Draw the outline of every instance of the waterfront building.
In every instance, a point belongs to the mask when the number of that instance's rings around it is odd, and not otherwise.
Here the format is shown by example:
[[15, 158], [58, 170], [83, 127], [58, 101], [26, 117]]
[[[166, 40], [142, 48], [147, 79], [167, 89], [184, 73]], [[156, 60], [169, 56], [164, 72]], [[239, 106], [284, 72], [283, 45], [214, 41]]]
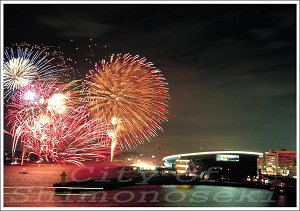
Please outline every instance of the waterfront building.
[[258, 157], [264, 154], [259, 152], [254, 152], [231, 150], [215, 150], [213, 151], [202, 151], [193, 153], [189, 153], [166, 156], [163, 159], [164, 166], [170, 169], [175, 170], [178, 174], [193, 175], [197, 175], [201, 178], [206, 179], [217, 179], [215, 180], [224, 179], [239, 179], [246, 180], [250, 178], [252, 179], [259, 176], [258, 165]]
[[289, 151], [285, 149], [277, 149], [275, 150], [270, 150], [264, 154], [264, 156], [259, 157], [259, 168], [262, 175], [276, 175], [292, 177], [296, 178], [297, 174], [297, 162], [296, 164], [297, 155], [296, 151]]

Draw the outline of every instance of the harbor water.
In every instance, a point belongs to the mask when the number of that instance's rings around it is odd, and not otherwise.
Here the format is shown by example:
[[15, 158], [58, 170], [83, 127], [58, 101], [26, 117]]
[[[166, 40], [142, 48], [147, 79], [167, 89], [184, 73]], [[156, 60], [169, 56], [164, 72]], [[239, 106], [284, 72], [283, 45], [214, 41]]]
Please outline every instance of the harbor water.
[[[85, 181], [91, 179], [106, 179], [118, 177], [118, 165], [115, 163], [106, 163], [94, 162], [86, 165], [86, 167], [80, 167], [73, 165], [44, 164], [30, 163], [24, 166], [18, 166], [4, 165], [4, 207], [296, 207], [296, 196], [290, 195], [280, 195], [274, 194], [272, 190], [241, 187], [237, 187], [205, 185], [143, 185], [124, 187], [109, 190], [93, 189], [85, 191], [80, 194], [74, 194], [70, 192], [55, 193], [53, 184], [61, 181], [61, 174], [64, 170], [66, 174], [66, 182], [71, 181]], [[27, 173], [22, 173], [25, 169]]]

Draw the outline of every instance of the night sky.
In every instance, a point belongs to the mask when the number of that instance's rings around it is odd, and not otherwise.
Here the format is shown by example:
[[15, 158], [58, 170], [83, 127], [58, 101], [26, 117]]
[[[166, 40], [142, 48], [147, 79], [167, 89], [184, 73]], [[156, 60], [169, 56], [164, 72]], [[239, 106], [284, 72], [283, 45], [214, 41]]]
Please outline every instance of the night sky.
[[[151, 141], [132, 149], [139, 152], [146, 152], [151, 145], [154, 152], [156, 138], [164, 150], [173, 153], [195, 152], [200, 150], [231, 149], [265, 152], [271, 149], [282, 148], [296, 151], [296, 5], [249, 4], [245, 5], [223, 4], [191, 4], [174, 4], [106, 5], [102, 4], [88, 5], [53, 5], [49, 4], [33, 5], [4, 5], [4, 47], [10, 47], [12, 43], [26, 42], [32, 44], [41, 44], [59, 47], [66, 58], [72, 58], [74, 68], [78, 69], [82, 77], [93, 67], [95, 62], [107, 58], [112, 54], [123, 53], [138, 54], [154, 64], [159, 69], [167, 80], [171, 98], [169, 121], [162, 124], [165, 132], [158, 132], [158, 136]], [[10, 142], [6, 136], [5, 148], [9, 148]]]

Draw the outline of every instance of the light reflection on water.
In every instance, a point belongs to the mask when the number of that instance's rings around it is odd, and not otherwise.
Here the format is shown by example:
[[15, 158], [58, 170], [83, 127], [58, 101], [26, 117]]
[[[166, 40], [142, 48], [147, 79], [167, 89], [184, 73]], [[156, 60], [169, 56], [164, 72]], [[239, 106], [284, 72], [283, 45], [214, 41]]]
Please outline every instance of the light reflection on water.
[[[285, 195], [267, 199], [272, 195], [272, 191], [257, 189], [219, 186], [197, 185], [164, 185], [158, 186], [154, 185], [144, 186], [125, 187], [114, 190], [107, 190], [96, 192], [87, 192], [84, 194], [76, 194], [58, 195], [54, 193], [53, 184], [61, 181], [60, 175], [64, 170], [67, 175], [66, 181], [72, 181], [71, 178], [79, 180], [92, 179], [102, 179], [104, 170], [108, 169], [108, 178], [118, 177], [118, 169], [116, 164], [96, 163], [92, 163], [85, 168], [79, 168], [73, 165], [40, 164], [30, 164], [27, 166], [5, 166], [4, 171], [4, 205], [6, 207], [90, 207], [153, 207], [157, 206], [168, 207], [178, 206], [179, 207], [257, 207], [280, 206], [296, 206], [296, 199], [291, 199]], [[19, 174], [23, 167], [27, 169], [28, 174]]]

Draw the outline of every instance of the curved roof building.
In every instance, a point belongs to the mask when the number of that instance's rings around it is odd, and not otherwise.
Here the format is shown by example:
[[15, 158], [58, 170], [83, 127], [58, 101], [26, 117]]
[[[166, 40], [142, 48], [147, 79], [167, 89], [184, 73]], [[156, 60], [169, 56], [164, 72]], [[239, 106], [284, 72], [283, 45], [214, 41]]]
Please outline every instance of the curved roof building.
[[[234, 178], [245, 179], [249, 176], [251, 177], [258, 176], [258, 166], [257, 162], [260, 155], [264, 154], [259, 152], [255, 152], [232, 150], [215, 150], [213, 151], [203, 151], [191, 153], [180, 154], [164, 157], [162, 161], [167, 168], [177, 170], [178, 173], [186, 173], [193, 172], [198, 174], [209, 173], [215, 172], [213, 174], [209, 174], [209, 178], [214, 178], [219, 179], [220, 176], [231, 179]], [[184, 165], [179, 161], [185, 161]], [[187, 168], [181, 168], [185, 166]]]

